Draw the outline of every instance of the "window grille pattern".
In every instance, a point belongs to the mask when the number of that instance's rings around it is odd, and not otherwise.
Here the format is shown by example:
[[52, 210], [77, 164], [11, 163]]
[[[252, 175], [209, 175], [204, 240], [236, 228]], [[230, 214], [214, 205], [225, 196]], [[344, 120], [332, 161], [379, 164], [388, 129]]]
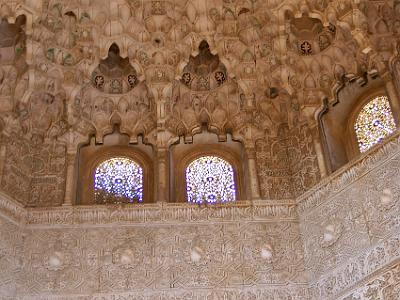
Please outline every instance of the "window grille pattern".
[[236, 190], [233, 167], [226, 161], [216, 156], [204, 156], [195, 160], [189, 164], [186, 170], [186, 182], [187, 198], [188, 202], [200, 204], [205, 203], [211, 204], [228, 202], [236, 200]]
[[365, 105], [360, 112], [356, 120], [354, 127], [360, 151], [360, 152], [364, 152], [381, 141], [395, 131], [396, 126], [390, 106], [388, 98], [385, 96], [378, 96]]
[[94, 192], [95, 202], [99, 204], [110, 203], [126, 203], [143, 202], [143, 170], [134, 160], [124, 157], [114, 157], [99, 164], [95, 171], [94, 180]]

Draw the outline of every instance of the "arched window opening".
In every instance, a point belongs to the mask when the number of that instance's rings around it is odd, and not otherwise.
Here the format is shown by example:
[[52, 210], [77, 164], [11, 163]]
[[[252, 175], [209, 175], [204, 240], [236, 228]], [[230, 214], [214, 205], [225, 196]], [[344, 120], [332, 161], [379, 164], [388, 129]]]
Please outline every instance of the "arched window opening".
[[381, 142], [386, 137], [393, 133], [396, 129], [396, 126], [391, 109], [388, 97], [384, 96], [378, 96], [363, 106], [356, 119], [354, 126], [355, 131], [360, 152], [365, 152], [373, 146]]
[[133, 160], [126, 157], [114, 157], [102, 162], [96, 167], [94, 175], [94, 193], [95, 203], [99, 204], [114, 203], [116, 204], [121, 203], [128, 203], [143, 202], [143, 168]]
[[206, 203], [210, 204], [221, 203], [236, 201], [236, 188], [234, 172], [233, 166], [223, 159], [216, 156], [203, 156], [196, 159], [190, 163], [186, 169], [186, 181], [187, 201], [191, 203], [201, 204]]

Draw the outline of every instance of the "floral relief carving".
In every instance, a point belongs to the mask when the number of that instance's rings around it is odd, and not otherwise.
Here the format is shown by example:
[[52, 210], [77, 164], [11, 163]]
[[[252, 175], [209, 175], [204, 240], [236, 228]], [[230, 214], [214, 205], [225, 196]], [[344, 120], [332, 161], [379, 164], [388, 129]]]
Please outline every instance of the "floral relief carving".
[[[0, 271], [0, 295], [6, 299], [147, 299], [152, 300], [201, 299], [304, 300], [397, 299], [399, 294], [399, 158], [400, 148], [398, 132], [330, 176], [323, 133], [316, 119], [326, 109], [350, 104], [344, 95], [348, 90], [368, 93], [376, 88], [386, 91], [394, 117], [399, 90], [400, 66], [399, 61], [400, 1], [305, 1], [165, 0], [149, 1], [127, 0], [42, 0], [9, 0], [0, 3]], [[76, 156], [79, 146], [93, 136], [95, 145], [101, 145], [116, 128], [132, 144], [137, 143], [154, 151], [154, 183], [166, 173], [164, 194], [168, 194], [171, 168], [167, 149], [178, 141], [189, 144], [202, 129], [217, 135], [218, 142], [237, 141], [243, 145], [243, 170], [250, 181], [243, 188], [258, 190], [260, 196], [222, 206], [195, 206], [183, 203], [155, 203], [135, 205], [73, 205]], [[332, 130], [344, 125], [335, 121]]]
[[[50, 291], [57, 293], [52, 299], [68, 294], [89, 292], [97, 297], [109, 297], [120, 294], [145, 295], [131, 289], [143, 288], [146, 295], [158, 295], [157, 289], [179, 286], [185, 289], [200, 288], [198, 292], [180, 291], [186, 295], [197, 297], [219, 296], [244, 297], [260, 297], [272, 293], [277, 297], [291, 297], [295, 299], [308, 299], [307, 285], [300, 287], [310, 281], [310, 299], [357, 299], [358, 295], [368, 298], [392, 299], [398, 292], [397, 279], [392, 279], [397, 269], [393, 263], [400, 258], [397, 216], [391, 210], [382, 210], [379, 204], [393, 203], [392, 210], [397, 208], [397, 160], [399, 145], [397, 138], [375, 152], [377, 156], [384, 152], [384, 160], [363, 160], [359, 162], [363, 168], [375, 172], [361, 173], [361, 178], [344, 176], [348, 189], [339, 188], [328, 182], [321, 188], [332, 189], [329, 197], [317, 207], [300, 211], [300, 229], [295, 214], [289, 215], [283, 208], [272, 212], [262, 201], [250, 210], [242, 206], [237, 206], [234, 220], [227, 218], [231, 213], [216, 219], [210, 208], [186, 220], [177, 218], [171, 214], [188, 205], [165, 206], [165, 218], [156, 209], [153, 214], [150, 208], [135, 208], [140, 216], [148, 216], [134, 224], [132, 219], [124, 227], [120, 226], [123, 214], [134, 217], [133, 210], [107, 210], [112, 215], [120, 215], [111, 223], [105, 219], [99, 224], [100, 216], [105, 216], [105, 209], [96, 216], [97, 207], [83, 208], [79, 218], [79, 210], [70, 208], [56, 209], [51, 213], [45, 208], [31, 208], [25, 213], [9, 200], [2, 198], [1, 207], [2, 214], [8, 211], [11, 218], [21, 215], [28, 221], [28, 227], [24, 229], [1, 220], [1, 232], [4, 245], [0, 243], [0, 261], [6, 269], [16, 268], [15, 276], [24, 282], [31, 282], [18, 293], [29, 299], [48, 296], [32, 296], [28, 286], [33, 286], [44, 295]], [[207, 290], [213, 282], [230, 286], [230, 294], [225, 294], [217, 289]], [[295, 282], [296, 286], [287, 285], [285, 291], [273, 286], [283, 282]], [[370, 200], [377, 204], [375, 210], [361, 210], [361, 206], [368, 207]], [[11, 295], [15, 292], [12, 287], [0, 283], [2, 289]], [[19, 253], [21, 260], [6, 259], [10, 253]], [[261, 220], [248, 222], [263, 211], [266, 213]], [[70, 228], [71, 220], [77, 220], [76, 225], [84, 227]], [[13, 239], [23, 241], [23, 246], [12, 244]], [[100, 270], [101, 288], [95, 285]], [[370, 217], [364, 213], [385, 215], [381, 217]], [[314, 272], [310, 278], [305, 276], [305, 270]], [[85, 223], [92, 215], [96, 223]], [[371, 230], [367, 233], [364, 226], [366, 220]], [[379, 231], [391, 233], [383, 238]], [[372, 244], [367, 248], [364, 243], [368, 240]], [[143, 227], [143, 223], [153, 224], [149, 227]], [[293, 221], [282, 221], [290, 216]], [[167, 296], [179, 295], [174, 291]], [[385, 181], [386, 190], [380, 187]], [[374, 187], [369, 181], [377, 183]], [[199, 208], [189, 207], [194, 211]], [[286, 239], [281, 238], [283, 232]]]

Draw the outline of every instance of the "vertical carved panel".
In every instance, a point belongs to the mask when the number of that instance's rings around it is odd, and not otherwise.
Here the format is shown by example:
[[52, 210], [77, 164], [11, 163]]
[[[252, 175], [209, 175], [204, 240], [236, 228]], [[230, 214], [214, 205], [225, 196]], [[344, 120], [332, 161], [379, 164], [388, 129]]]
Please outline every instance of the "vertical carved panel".
[[63, 199], [65, 184], [65, 147], [61, 144], [55, 142], [38, 145], [34, 145], [23, 138], [8, 138], [6, 146], [6, 156], [7, 158], [5, 163], [2, 181], [3, 190], [9, 195], [15, 199], [28, 206], [53, 206], [60, 205]]
[[29, 195], [29, 190], [31, 179], [30, 177], [31, 173], [31, 167], [29, 162], [25, 158], [29, 150], [29, 145], [22, 139], [14, 139], [8, 138], [4, 140], [6, 147], [6, 158], [3, 173], [2, 181], [1, 185], [4, 192], [21, 202], [25, 202], [28, 201]]
[[56, 142], [52, 142], [50, 143], [46, 143], [42, 145], [37, 149], [33, 149], [28, 159], [30, 159], [32, 163], [32, 179], [30, 189], [30, 197], [27, 206], [56, 206], [61, 205], [64, 196], [66, 164], [66, 150], [64, 145]]
[[286, 145], [286, 140], [280, 137], [272, 138], [272, 137], [265, 140], [259, 140], [256, 145], [256, 149], [258, 172], [260, 180], [260, 188], [262, 197], [269, 199], [289, 199], [293, 197], [292, 190], [290, 163]]
[[257, 141], [256, 148], [257, 154], [258, 172], [260, 180], [260, 186], [262, 197], [270, 199], [288, 199], [297, 197], [315, 185], [320, 179], [319, 169], [310, 131], [306, 124], [300, 127], [291, 129], [283, 128], [279, 132], [278, 137], [269, 137], [264, 140]]
[[295, 197], [298, 197], [319, 182], [320, 178], [320, 173], [316, 155], [313, 143], [313, 138], [307, 124], [291, 129], [289, 135], [287, 149], [288, 155], [290, 160], [293, 186], [293, 192]]

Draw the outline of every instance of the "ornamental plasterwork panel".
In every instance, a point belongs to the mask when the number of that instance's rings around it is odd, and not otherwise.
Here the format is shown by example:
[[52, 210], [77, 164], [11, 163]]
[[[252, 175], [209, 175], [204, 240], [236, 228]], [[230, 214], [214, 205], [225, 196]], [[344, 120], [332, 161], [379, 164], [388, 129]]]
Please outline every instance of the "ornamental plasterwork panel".
[[[26, 259], [21, 277], [22, 284], [18, 289], [20, 295], [41, 294], [51, 293], [55, 295], [103, 293], [108, 294], [129, 292], [138, 289], [142, 290], [144, 294], [166, 289], [192, 290], [199, 288], [208, 289], [222, 287], [235, 290], [256, 285], [268, 287], [283, 283], [291, 285], [303, 284], [307, 281], [303, 274], [301, 242], [297, 224], [292, 222], [267, 223], [263, 222], [248, 223], [244, 221], [237, 223], [215, 224], [160, 225], [148, 227], [138, 226], [103, 228], [70, 229], [66, 228], [54, 229], [30, 229], [25, 232], [27, 236], [24, 242]], [[278, 238], [285, 231], [286, 241]]]
[[[10, 1], [1, 5], [2, 18], [0, 90], [3, 132], [9, 136], [21, 130], [28, 140], [56, 139], [65, 134], [66, 128], [73, 128], [72, 135], [95, 134], [98, 142], [111, 130], [114, 124], [120, 124], [123, 132], [129, 134], [133, 143], [140, 134], [154, 146], [167, 145], [183, 134], [188, 142], [204, 123], [223, 140], [226, 132], [232, 132], [235, 138], [252, 147], [259, 141], [277, 138], [277, 143], [286, 144], [299, 122], [309, 127], [316, 127], [315, 120], [309, 120], [321, 106], [324, 98], [334, 102], [338, 90], [346, 83], [356, 81], [363, 85], [367, 79], [365, 73], [378, 76], [398, 77], [396, 68], [399, 2], [390, 5], [387, 1], [364, 1], [353, 7], [349, 2], [299, 1], [287, 0], [282, 3], [275, 1], [206, 1], [195, 0], [185, 1], [133, 1], [117, 0], [92, 3], [87, 1]], [[298, 166], [294, 166], [290, 176], [285, 175], [277, 164], [257, 171], [262, 180], [263, 194], [271, 198], [289, 198], [292, 191], [296, 196], [318, 181], [319, 168], [312, 150], [297, 143], [294, 148], [301, 149]], [[115, 75], [116, 69], [111, 68], [105, 72], [103, 67], [109, 63], [118, 64], [116, 60], [108, 60], [110, 50], [119, 48], [120, 63], [125, 62], [121, 76]], [[269, 190], [272, 182], [299, 182], [298, 186], [287, 186], [291, 192]], [[278, 128], [289, 126], [289, 132], [278, 136]], [[208, 43], [209, 51], [206, 56], [198, 47]], [[281, 175], [265, 176], [268, 172], [272, 168]], [[313, 134], [312, 140], [318, 139], [318, 134]]]
[[364, 299], [368, 300], [377, 299], [392, 299], [396, 300], [400, 299], [400, 287], [399, 283], [400, 269], [400, 263], [396, 263], [391, 267], [377, 275], [369, 279], [367, 283], [363, 286], [354, 291], [350, 294], [343, 297], [339, 300], [351, 300]]
[[[312, 298], [317, 299], [337, 299], [337, 296], [352, 288], [360, 280], [379, 270], [390, 262], [399, 260], [398, 245], [398, 234], [400, 226], [398, 216], [399, 205], [398, 200], [398, 149], [398, 139], [394, 138], [382, 148], [372, 151], [361, 160], [355, 163], [351, 169], [345, 170], [326, 185], [322, 186], [315, 194], [301, 199], [299, 212], [305, 252], [305, 265], [311, 276]], [[313, 202], [314, 207], [307, 206]], [[382, 290], [375, 292], [381, 295]]]
[[[400, 241], [398, 233], [387, 239], [368, 248], [358, 255], [354, 256], [345, 263], [325, 274], [317, 281], [310, 283], [310, 293], [311, 299], [347, 299], [342, 297], [347, 294], [353, 293], [354, 296], [359, 295], [358, 290], [365, 289], [365, 281], [370, 281], [375, 277], [379, 277], [384, 276], [388, 268], [399, 263], [400, 259], [399, 245]], [[384, 289], [379, 287], [375, 289], [375, 294], [380, 294], [384, 292]], [[382, 282], [382, 285], [390, 284], [390, 279], [386, 282]], [[393, 299], [389, 297], [384, 299]], [[366, 298], [369, 296], [365, 294]]]
[[70, 300], [74, 299], [85, 300], [116, 300], [136, 299], [153, 300], [175, 300], [179, 299], [198, 300], [221, 299], [244, 300], [276, 300], [287, 299], [300, 300], [307, 299], [307, 289], [301, 286], [297, 286], [290, 290], [286, 287], [279, 286], [281, 287], [261, 288], [254, 288], [248, 289], [244, 288], [239, 290], [213, 289], [213, 291], [209, 291], [202, 289], [197, 289], [194, 291], [185, 291], [179, 290], [171, 292], [162, 291], [154, 292], [149, 292], [144, 295], [140, 292], [118, 293], [112, 295], [108, 294], [94, 294], [91, 296], [73, 296], [69, 295], [63, 296], [24, 296], [19, 299], [26, 300]]
[[[280, 128], [277, 137], [269, 137], [264, 140], [258, 140], [256, 144], [256, 150], [257, 160], [259, 161], [258, 170], [261, 192], [263, 197], [269, 199], [292, 199], [302, 194], [319, 181], [320, 175], [317, 164], [315, 151], [313, 146], [311, 133], [306, 124], [299, 128], [289, 129], [286, 127]], [[302, 148], [302, 151], [297, 150]]]
[[[325, 100], [336, 104], [338, 91], [351, 81], [364, 86], [371, 77], [381, 77], [388, 91], [399, 82], [400, 1], [394, 1], [239, 1], [205, 0], [149, 1], [106, 0], [58, 1], [11, 0], [0, 2], [0, 142], [1, 190], [14, 199], [1, 196], [0, 257], [0, 288], [7, 299], [183, 299], [308, 299], [307, 282], [310, 278], [312, 298], [317, 299], [391, 299], [398, 294], [397, 276], [399, 212], [398, 165], [399, 142], [396, 137], [320, 183], [321, 167], [316, 160], [323, 155], [316, 150], [321, 136], [314, 118]], [[171, 144], [181, 135], [189, 142], [204, 123], [223, 140], [228, 132], [247, 147], [255, 148], [262, 200], [223, 207], [195, 207], [167, 204], [139, 207], [62, 207], [66, 184], [67, 154], [77, 150], [79, 137], [94, 134], [98, 143], [117, 123], [134, 143], [139, 135], [155, 148]], [[76, 296], [75, 291], [94, 292], [89, 296]], [[136, 285], [144, 290], [133, 291]]]
[[[202, 297], [230, 297], [240, 299], [266, 299], [267, 292], [273, 292], [269, 299], [281, 299], [287, 297], [302, 299], [308, 298], [304, 285], [310, 280], [311, 299], [342, 299], [346, 295], [373, 292], [377, 295], [394, 295], [397, 288], [384, 267], [399, 260], [399, 247], [398, 226], [393, 226], [389, 232], [385, 221], [392, 220], [389, 224], [396, 224], [396, 215], [386, 213], [379, 231], [387, 233], [378, 237], [374, 230], [366, 231], [364, 226], [370, 221], [360, 209], [368, 201], [380, 201], [384, 208], [389, 206], [395, 210], [397, 206], [396, 189], [389, 190], [398, 177], [391, 170], [397, 170], [398, 139], [394, 138], [381, 148], [374, 150], [348, 170], [336, 176], [329, 184], [321, 185], [320, 190], [338, 187], [328, 193], [329, 197], [313, 209], [300, 210], [301, 236], [296, 219], [296, 211], [290, 202], [278, 205], [271, 202], [247, 203], [236, 203], [217, 210], [211, 207], [200, 209], [184, 204], [149, 205], [121, 211], [122, 205], [105, 209], [101, 207], [63, 208], [43, 209], [35, 208], [25, 209], [2, 196], [2, 214], [12, 219], [18, 217], [22, 220], [20, 229], [8, 221], [3, 222], [6, 259], [1, 261], [20, 281], [17, 290], [23, 291], [22, 299], [68, 299], [67, 293], [91, 291], [95, 294], [87, 299], [114, 297], [147, 297], [154, 299], [184, 295], [198, 299]], [[380, 175], [387, 182], [386, 190], [378, 193], [379, 183], [371, 188], [367, 182]], [[371, 277], [371, 284], [365, 288], [358, 283], [370, 276], [384, 276], [389, 279], [380, 285]], [[353, 239], [362, 244], [363, 234], [369, 239], [369, 231], [373, 237], [360, 249], [353, 243]], [[131, 282], [143, 288], [143, 292], [132, 292]], [[348, 177], [348, 172], [354, 176], [359, 165], [363, 165], [359, 177]], [[283, 282], [290, 285], [284, 290], [274, 286]], [[232, 287], [222, 292], [217, 283]], [[303, 241], [305, 245], [305, 268], [303, 264]], [[119, 290], [117, 294], [109, 295], [113, 289]], [[101, 288], [96, 284], [98, 277], [102, 283]], [[21, 260], [10, 259], [10, 253]], [[12, 286], [4, 289], [12, 293]], [[45, 296], [51, 291], [55, 296]], [[342, 189], [338, 184], [334, 181], [342, 182]], [[310, 249], [316, 252], [311, 257]], [[308, 243], [314, 243], [312, 249]], [[188, 291], [195, 288], [196, 292]]]
[[326, 205], [321, 206], [314, 210], [312, 214], [302, 219], [302, 225], [303, 235], [308, 237], [304, 239], [305, 253], [306, 261], [312, 272], [314, 279], [323, 274], [333, 266], [339, 265], [347, 260], [355, 253], [365, 248], [371, 243], [368, 234], [368, 229], [363, 211], [362, 203], [358, 201], [360, 193], [355, 189], [347, 193], [343, 193], [334, 198]]
[[8, 158], [4, 166], [4, 171], [7, 176], [3, 176], [1, 184], [4, 192], [17, 198], [17, 200], [27, 206], [36, 206], [38, 202], [42, 206], [56, 206], [61, 204], [64, 193], [65, 183], [65, 179], [64, 175], [65, 169], [65, 146], [54, 141], [50, 143], [37, 144], [37, 145], [27, 142], [24, 138], [18, 139], [13, 139], [9, 138], [5, 151]]

